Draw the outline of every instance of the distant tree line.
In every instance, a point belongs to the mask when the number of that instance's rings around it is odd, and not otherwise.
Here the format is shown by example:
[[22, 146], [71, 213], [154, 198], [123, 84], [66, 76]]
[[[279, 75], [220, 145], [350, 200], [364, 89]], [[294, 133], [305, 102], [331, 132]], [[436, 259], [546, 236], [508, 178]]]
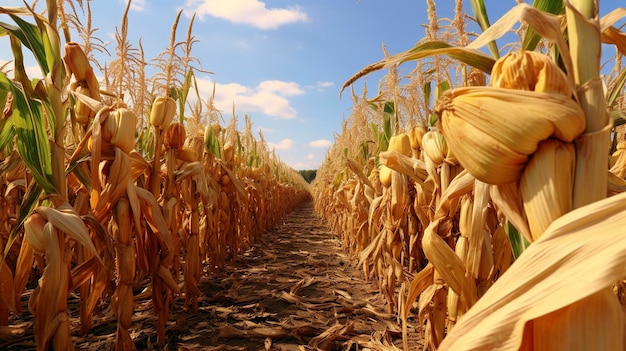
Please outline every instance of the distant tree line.
[[314, 180], [316, 176], [317, 170], [300, 170], [299, 172], [302, 177], [309, 183], [310, 183]]

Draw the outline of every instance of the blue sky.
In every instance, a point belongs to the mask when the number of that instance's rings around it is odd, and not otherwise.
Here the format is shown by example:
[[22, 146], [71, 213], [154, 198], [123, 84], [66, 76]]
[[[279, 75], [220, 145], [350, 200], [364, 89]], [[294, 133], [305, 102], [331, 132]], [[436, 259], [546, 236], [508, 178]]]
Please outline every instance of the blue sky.
[[[284, 162], [296, 169], [315, 169], [320, 165], [343, 121], [350, 113], [351, 101], [349, 91], [339, 98], [339, 88], [351, 76], [367, 65], [383, 58], [382, 43], [392, 54], [410, 49], [424, 34], [423, 24], [427, 23], [425, 0], [190, 0], [180, 1], [158, 0], [134, 0], [129, 17], [129, 42], [136, 48], [140, 38], [148, 59], [155, 57], [168, 46], [171, 26], [178, 11], [184, 9], [176, 39], [184, 40], [191, 13], [196, 13], [193, 35], [200, 41], [195, 44], [193, 53], [201, 62], [202, 68], [214, 74], [198, 73], [201, 92], [208, 98], [216, 84], [216, 106], [221, 110], [226, 121], [231, 118], [233, 102], [241, 122], [245, 114], [250, 116], [255, 130], [262, 129], [266, 140]], [[110, 43], [109, 52], [114, 52], [114, 31], [119, 25], [127, 2], [119, 0], [96, 0], [91, 2], [94, 27], [99, 28], [95, 35]], [[515, 1], [487, 0], [487, 5], [492, 22], [513, 5]], [[355, 91], [359, 92], [366, 81], [373, 96], [381, 74], [373, 74], [355, 84]], [[437, 1], [438, 17], [452, 17], [454, 0]], [[9, 59], [8, 39], [0, 37], [0, 64]], [[619, 0], [603, 0], [601, 10], [616, 8]], [[22, 5], [20, 1], [9, 0], [4, 6]], [[102, 63], [114, 59], [105, 55], [98, 61]], [[470, 7], [466, 4], [465, 11], [471, 13]]]

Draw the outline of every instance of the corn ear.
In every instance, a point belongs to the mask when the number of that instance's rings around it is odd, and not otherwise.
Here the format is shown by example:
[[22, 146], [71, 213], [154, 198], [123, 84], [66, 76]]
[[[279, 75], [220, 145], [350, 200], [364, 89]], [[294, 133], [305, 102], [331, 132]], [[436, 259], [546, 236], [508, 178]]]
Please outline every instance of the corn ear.
[[167, 128], [172, 121], [176, 113], [176, 102], [172, 98], [168, 97], [157, 97], [154, 101], [151, 108], [150, 117], [150, 123], [154, 126], [163, 130]]
[[184, 127], [181, 123], [175, 122], [177, 123], [171, 123], [165, 130], [163, 138], [163, 145], [168, 148], [181, 149], [185, 143], [186, 137], [186, 132]]
[[[411, 148], [410, 140], [407, 134], [403, 133], [399, 133], [391, 137], [389, 141], [389, 145], [387, 151], [394, 151], [406, 156], [411, 156], [412, 153]], [[382, 165], [380, 168], [380, 172], [379, 174], [380, 180], [383, 186], [388, 187], [391, 185], [391, 172], [393, 171], [386, 166]]]
[[111, 144], [117, 146], [125, 152], [128, 153], [135, 148], [135, 135], [137, 122], [137, 118], [134, 112], [125, 108], [117, 108], [108, 119], [114, 118], [114, 132], [111, 137]]
[[445, 142], [444, 137], [442, 133], [436, 130], [431, 130], [423, 135], [422, 142], [421, 142], [425, 155], [431, 159], [436, 165], [443, 163], [445, 159], [448, 152], [448, 148]]
[[411, 129], [409, 132], [409, 139], [411, 148], [414, 153], [413, 154], [414, 158], [418, 158], [419, 154], [415, 153], [422, 147], [422, 139], [424, 135], [427, 131], [425, 127], [423, 125], [419, 124]]
[[530, 91], [556, 93], [561, 94], [567, 97], [571, 97], [574, 92], [565, 74], [556, 64], [553, 59], [546, 55], [538, 52], [524, 50], [510, 53], [497, 60], [492, 69], [490, 81], [491, 86], [512, 89]]
[[465, 168], [478, 179], [489, 184], [503, 184], [518, 180], [529, 157], [536, 150], [540, 141], [553, 137], [569, 143], [585, 129], [585, 117], [583, 112], [575, 101], [561, 94], [533, 92], [489, 87], [464, 87], [446, 91], [443, 96], [437, 103], [435, 109], [441, 116], [444, 135], [449, 146], [461, 164]]
[[69, 73], [73, 75], [79, 85], [86, 85], [89, 92], [88, 96], [97, 100], [100, 100], [99, 84], [87, 57], [86, 55], [78, 43], [72, 42], [65, 43], [63, 62], [64, 61]]

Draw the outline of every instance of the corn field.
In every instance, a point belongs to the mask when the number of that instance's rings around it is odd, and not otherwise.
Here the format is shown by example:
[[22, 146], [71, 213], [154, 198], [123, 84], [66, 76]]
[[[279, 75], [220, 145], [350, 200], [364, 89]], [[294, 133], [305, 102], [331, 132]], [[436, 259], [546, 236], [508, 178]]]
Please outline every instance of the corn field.
[[[626, 34], [617, 26], [626, 9], [612, 9], [600, 18], [598, 0], [517, 2], [505, 15], [491, 23], [483, 0], [471, 0], [471, 18], [462, 0], [455, 0], [451, 17], [439, 17], [434, 1], [426, 0], [429, 22], [415, 48], [385, 57], [355, 73], [341, 88], [344, 95], [354, 82], [375, 71], [387, 70], [373, 99], [350, 88], [353, 106], [311, 187], [269, 149], [262, 134], [255, 138], [250, 117], [244, 115], [242, 130], [235, 110], [227, 123], [210, 98], [199, 96], [194, 74], [203, 70], [193, 53], [193, 17], [182, 42], [177, 37], [180, 13], [174, 18], [167, 50], [151, 61], [127, 39], [130, 2], [115, 34], [115, 56], [111, 62], [97, 62], [96, 53], [108, 50], [91, 28], [89, 1], [49, 1], [0, 10], [12, 23], [0, 22], [0, 38], [11, 42], [12, 66], [0, 67], [0, 243], [0, 331], [10, 330], [11, 316], [32, 313], [37, 350], [73, 350], [68, 302], [71, 295], [79, 296], [80, 334], [88, 334], [95, 311], [107, 304], [116, 317], [115, 350], [137, 349], [130, 332], [140, 282], [146, 282], [153, 313], [157, 317], [156, 340], [159, 348], [165, 348], [174, 299], [182, 299], [186, 310], [197, 311], [201, 277], [217, 273], [233, 262], [296, 205], [313, 199], [317, 213], [337, 232], [345, 252], [357, 262], [362, 275], [376, 285], [402, 330], [404, 350], [415, 349], [406, 335], [417, 329], [427, 350], [625, 350], [626, 264], [626, 147], [624, 103]], [[43, 75], [30, 77], [25, 68], [25, 55], [33, 56]], [[22, 300], [28, 285], [34, 286], [25, 312]], [[393, 346], [379, 344], [376, 349], [395, 350]], [[502, 46], [502, 38], [516, 38]]]
[[[136, 347], [128, 331], [134, 314], [134, 286], [148, 279], [153, 312], [158, 317], [157, 340], [159, 348], [166, 344], [166, 327], [173, 299], [184, 298], [186, 310], [197, 310], [200, 277], [217, 271], [233, 260], [297, 204], [310, 198], [307, 184], [297, 172], [281, 162], [267, 146], [262, 134], [255, 138], [250, 118], [245, 116], [245, 129], [238, 130], [239, 121], [234, 111], [229, 123], [223, 123], [221, 113], [214, 109], [211, 98], [199, 97], [192, 101], [197, 60], [190, 55], [194, 40], [191, 23], [184, 41], [175, 40], [180, 12], [172, 25], [169, 49], [158, 58], [156, 75], [148, 76], [143, 52], [127, 42], [128, 8], [116, 35], [115, 59], [105, 65], [94, 60], [94, 52], [105, 48], [91, 35], [89, 2], [46, 1], [44, 10], [27, 7], [0, 7], [0, 12], [14, 23], [0, 23], [2, 39], [10, 41], [13, 58], [12, 67], [4, 66], [0, 75], [0, 178], [0, 287], [0, 326], [7, 326], [11, 315], [24, 313], [21, 299], [27, 285], [34, 280], [36, 287], [29, 298], [28, 311], [33, 315], [37, 350], [73, 350], [67, 304], [70, 293], [80, 296], [80, 332], [85, 335], [91, 327], [95, 308], [108, 300], [117, 320], [115, 350], [132, 350]], [[40, 77], [28, 76], [24, 64], [25, 55], [32, 55], [42, 72]], [[72, 34], [84, 39], [83, 45], [73, 40]], [[104, 75], [103, 79], [96, 78], [96, 71]]]
[[[624, 149], [624, 98], [626, 34], [615, 26], [626, 14], [626, 9], [613, 9], [600, 18], [598, 1], [536, 1], [531, 5], [519, 2], [492, 24], [487, 15], [486, 1], [470, 1], [473, 18], [466, 17], [462, 1], [455, 1], [453, 16], [439, 16], [434, 1], [426, 0], [429, 22], [424, 26], [426, 35], [407, 51], [385, 57], [363, 69], [345, 82], [342, 91], [373, 71], [388, 70], [371, 99], [366, 87], [361, 94], [350, 89], [353, 107], [317, 175], [313, 191], [317, 210], [341, 236], [344, 248], [357, 260], [364, 275], [374, 282], [386, 298], [389, 311], [397, 314], [405, 335], [410, 328], [422, 331], [426, 350], [624, 350], [624, 297], [626, 257], [626, 209]], [[468, 31], [471, 24], [482, 31], [479, 35]], [[415, 348], [404, 339], [404, 350]], [[513, 41], [502, 45], [502, 39], [514, 37]]]

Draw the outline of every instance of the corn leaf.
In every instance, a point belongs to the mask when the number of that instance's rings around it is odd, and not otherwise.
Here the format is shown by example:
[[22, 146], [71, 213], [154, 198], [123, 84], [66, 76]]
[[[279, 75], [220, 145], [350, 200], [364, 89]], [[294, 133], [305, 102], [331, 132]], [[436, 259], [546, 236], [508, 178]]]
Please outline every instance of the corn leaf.
[[28, 188], [20, 206], [17, 222], [14, 227], [8, 238], [1, 256], [0, 258], [0, 262], [2, 262], [10, 250], [21, 229], [24, 222], [30, 215], [38, 203], [43, 190], [37, 182], [31, 182]]
[[13, 35], [26, 47], [32, 52], [44, 75], [49, 73], [50, 69], [46, 55], [46, 48], [44, 44], [44, 39], [38, 27], [24, 20], [18, 16], [9, 13], [10, 17], [16, 22], [17, 26], [12, 25], [0, 22], [0, 26]]
[[12, 113], [11, 120], [17, 135], [17, 139], [16, 143], [18, 151], [31, 172], [35, 180], [44, 190], [48, 194], [57, 193], [52, 176], [52, 167], [50, 157], [51, 153], [43, 115], [42, 103], [35, 99], [28, 99], [21, 87], [7, 78], [5, 74], [0, 73], [0, 90], [10, 90], [13, 95], [13, 100], [14, 106]]
[[[480, 27], [483, 31], [487, 30], [490, 26], [490, 24], [486, 8], [483, 0], [470, 0], [470, 4], [475, 17]], [[487, 44], [489, 50], [493, 57], [497, 59], [500, 57], [499, 52], [496, 41], [492, 41]]]
[[615, 83], [611, 87], [607, 94], [607, 107], [613, 106], [617, 100], [622, 94], [622, 90], [626, 81], [626, 70], [623, 70]]
[[[552, 14], [557, 15], [561, 14], [563, 11], [563, 4], [562, 0], [534, 0], [533, 5], [531, 5], [541, 11]], [[535, 49], [542, 37], [530, 26], [525, 32], [522, 44], [522, 49], [532, 51]]]
[[57, 208], [42, 206], [35, 209], [36, 212], [41, 215], [56, 228], [60, 230], [81, 244], [98, 258], [102, 264], [102, 262], [94, 245], [89, 235], [89, 231], [73, 207], [67, 202], [65, 202]]
[[[0, 150], [1, 150], [8, 146], [13, 139], [15, 135], [15, 131], [10, 120], [11, 116], [4, 116], [4, 114], [0, 116]], [[6, 104], [9, 90], [0, 89], [0, 106], [4, 107]]]
[[349, 86], [362, 77], [372, 72], [400, 64], [408, 61], [417, 60], [438, 55], [445, 55], [479, 69], [489, 74], [495, 62], [495, 59], [474, 48], [454, 47], [447, 43], [439, 41], [427, 41], [418, 44], [413, 48], [405, 52], [389, 56], [378, 62], [367, 66], [353, 76], [341, 87], [340, 95], [345, 88]]
[[606, 288], [626, 277], [626, 241], [623, 234], [626, 226], [626, 193], [622, 193], [574, 210], [554, 221], [539, 239], [527, 248], [514, 263], [458, 322], [441, 344], [439, 350], [517, 350], [521, 344], [526, 323], [573, 304]]

